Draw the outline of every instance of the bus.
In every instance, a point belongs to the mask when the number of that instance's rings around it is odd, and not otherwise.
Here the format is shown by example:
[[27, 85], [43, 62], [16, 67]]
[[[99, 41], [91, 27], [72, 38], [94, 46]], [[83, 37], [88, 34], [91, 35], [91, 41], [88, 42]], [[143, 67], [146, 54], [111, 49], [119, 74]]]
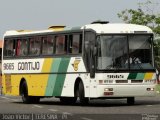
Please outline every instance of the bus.
[[154, 65], [153, 42], [153, 33], [151, 29], [145, 26], [132, 24], [118, 23], [111, 23], [104, 21], [97, 21], [83, 26], [70, 28], [65, 28], [65, 26], [53, 26], [48, 29], [40, 31], [18, 30], [6, 31], [3, 40], [4, 45], [2, 55], [2, 74], [3, 94], [17, 96], [22, 96], [22, 101], [25, 103], [35, 103], [39, 102], [41, 98], [48, 97], [54, 97], [59, 98], [62, 103], [69, 104], [73, 104], [77, 102], [77, 98], [82, 105], [86, 104], [93, 99], [110, 99], [125, 98], [127, 104], [135, 104], [135, 97], [155, 96], [156, 92], [155, 88], [156, 82], [156, 71]]

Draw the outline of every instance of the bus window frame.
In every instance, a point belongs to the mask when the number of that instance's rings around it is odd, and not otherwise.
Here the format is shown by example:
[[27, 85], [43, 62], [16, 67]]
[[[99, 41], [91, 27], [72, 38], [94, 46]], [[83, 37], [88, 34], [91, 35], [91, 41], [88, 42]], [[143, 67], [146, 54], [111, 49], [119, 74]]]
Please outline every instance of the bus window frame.
[[[73, 34], [69, 34], [68, 37], [68, 54], [71, 55], [77, 55], [82, 54], [83, 50], [82, 45], [83, 47], [83, 40], [82, 33], [71, 33]], [[79, 49], [78, 47], [78, 53], [72, 53], [73, 45], [73, 39], [74, 41], [73, 37], [74, 35], [78, 35], [79, 37], [78, 41], [79, 39], [79, 47], [78, 45]], [[71, 37], [73, 38], [70, 38]]]
[[[3, 58], [14, 58], [16, 55], [16, 39], [15, 38], [11, 39], [13, 38], [4, 38], [4, 42], [3, 53]], [[14, 54], [12, 56], [8, 56], [8, 52], [7, 55], [5, 54], [6, 48], [7, 44], [6, 46], [6, 41], [13, 41], [13, 46]], [[15, 47], [15, 48], [14, 49], [14, 47]]]
[[[97, 64], [96, 66], [95, 72], [97, 73], [110, 72], [108, 73], [117, 72], [115, 73], [121, 72], [125, 72], [129, 71], [130, 72], [135, 71], [135, 72], [139, 71], [143, 72], [144, 70], [144, 72], [149, 71], [153, 71], [153, 72], [156, 70], [152, 69], [130, 69], [130, 65], [128, 68], [129, 69], [109, 69], [99, 70], [97, 69]], [[152, 38], [153, 39], [154, 37], [153, 33], [107, 33], [103, 34], [99, 33], [100, 34], [96, 34], [96, 40], [98, 36], [101, 35], [122, 35], [127, 36], [127, 43], [128, 41], [128, 36], [133, 35], [150, 35]], [[153, 49], [154, 44], [152, 39], [151, 42], [153, 43], [151, 45], [152, 49]], [[154, 66], [155, 61], [153, 56], [152, 61], [154, 63], [152, 63]], [[95, 61], [96, 63], [96, 65], [98, 61], [97, 57], [99, 56], [96, 56], [96, 61]], [[152, 50], [152, 53], [151, 53], [154, 57], [154, 51]], [[128, 47], [128, 53], [129, 51], [129, 45]], [[129, 60], [129, 55], [128, 58]], [[128, 42], [127, 44], [129, 44]]]
[[[68, 35], [67, 34], [57, 34], [57, 35], [55, 35], [55, 55], [58, 55], [59, 56], [60, 55], [61, 56], [61, 55], [67, 55], [68, 54]], [[65, 40], [63, 41], [64, 42], [64, 44], [62, 44], [63, 46], [62, 46], [63, 48], [62, 48], [63, 51], [59, 51], [57, 50], [57, 44], [61, 45], [59, 43], [61, 42], [59, 42], [61, 40], [61, 37], [63, 37], [62, 40]], [[56, 53], [58, 51], [59, 53]], [[58, 44], [57, 41], [59, 42]], [[66, 39], [67, 38], [67, 39]], [[59, 47], [59, 46], [58, 46]], [[62, 53], [61, 53], [62, 52]]]
[[[55, 40], [55, 35], [51, 35], [53, 34], [49, 35], [45, 35], [41, 36], [41, 56], [53, 56], [55, 53], [55, 46], [56, 48], [55, 43], [56, 45]], [[51, 47], [53, 47], [52, 54], [43, 54], [43, 46], [44, 46], [43, 42], [43, 38], [47, 39], [46, 40], [50, 39], [48, 38], [51, 37], [53, 41], [51, 42], [53, 42], [53, 46]], [[48, 48], [48, 44], [47, 42], [47, 46]]]
[[[83, 56], [84, 48], [84, 43], [83, 36], [84, 36], [82, 28], [77, 30], [64, 31], [60, 31], [53, 33], [54, 32], [42, 33], [31, 34], [25, 35], [17, 35], [5, 36], [4, 39], [14, 39], [16, 43], [15, 42], [16, 46], [14, 47], [17, 47], [17, 39], [27, 39], [28, 42], [28, 54], [24, 56], [16, 56], [18, 55], [10, 56], [4, 56], [4, 55], [3, 53], [3, 58], [6, 59], [12, 59], [10, 58], [19, 59], [25, 59], [40, 58], [53, 57], [57, 58], [55, 57], [74, 57]], [[38, 55], [32, 55], [29, 53], [30, 51], [30, 39], [34, 37], [46, 37], [49, 36], [53, 36], [54, 38], [54, 50], [53, 54], [48, 55], [42, 54], [42, 40], [39, 41], [41, 41], [40, 46], [41, 46], [40, 49], [40, 54]], [[70, 53], [69, 52], [69, 35], [73, 34], [71, 35], [76, 34], [82, 35], [81, 36], [82, 40], [81, 41], [81, 53], [74, 54]], [[55, 53], [56, 49], [56, 43], [55, 36], [58, 36], [61, 35], [67, 36], [67, 40], [66, 42], [67, 46], [66, 48], [67, 50], [65, 54], [57, 54]], [[92, 31], [93, 33], [93, 30], [85, 30], [90, 32]], [[4, 50], [3, 51], [4, 53]]]
[[[15, 57], [24, 57], [28, 56], [29, 52], [28, 45], [29, 47], [29, 42], [27, 37], [20, 37], [15, 39], [17, 40], [15, 41], [16, 43], [16, 49], [15, 47], [16, 51]], [[17, 50], [18, 40], [22, 41], [25, 40], [27, 41], [27, 54], [25, 55], [17, 55]]]
[[[42, 50], [42, 41], [38, 38], [40, 38], [40, 35], [34, 35], [29, 37], [28, 38], [29, 44], [28, 45], [29, 49], [28, 53], [28, 57], [37, 56], [35, 57], [41, 56], [42, 52], [41, 54]], [[34, 41], [34, 45], [35, 43], [35, 41], [36, 39], [40, 40], [40, 47], [39, 54], [30, 54], [30, 42], [32, 38]], [[36, 38], [35, 40], [34, 38], [35, 36]]]

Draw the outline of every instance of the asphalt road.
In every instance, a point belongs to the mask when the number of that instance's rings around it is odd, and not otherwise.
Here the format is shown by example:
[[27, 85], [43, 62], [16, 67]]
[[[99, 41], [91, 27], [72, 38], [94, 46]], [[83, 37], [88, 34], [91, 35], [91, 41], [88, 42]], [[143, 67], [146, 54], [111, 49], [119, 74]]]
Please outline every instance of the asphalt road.
[[59, 99], [55, 98], [47, 98], [41, 99], [40, 103], [36, 104], [23, 104], [21, 100], [21, 97], [5, 96], [1, 95], [0, 98], [0, 119], [4, 120], [13, 119], [23, 119], [28, 120], [26, 119], [39, 120], [48, 120], [46, 119], [55, 120], [62, 120], [60, 119], [67, 120], [119, 120], [160, 120], [160, 94], [155, 97], [136, 97], [135, 101], [136, 99], [135, 105], [130, 106], [126, 104], [126, 99], [118, 99], [96, 100], [91, 100], [89, 104], [86, 106], [81, 106], [79, 102], [78, 102], [74, 105], [64, 105], [59, 102]]

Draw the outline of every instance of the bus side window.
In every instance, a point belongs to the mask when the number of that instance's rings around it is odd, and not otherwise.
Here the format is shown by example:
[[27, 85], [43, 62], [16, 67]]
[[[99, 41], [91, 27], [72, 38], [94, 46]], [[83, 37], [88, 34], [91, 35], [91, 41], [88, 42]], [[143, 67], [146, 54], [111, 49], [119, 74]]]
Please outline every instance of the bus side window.
[[59, 35], [61, 36], [56, 36], [56, 52], [54, 53], [59, 54], [66, 54], [67, 52], [67, 34], [66, 36], [64, 35]]
[[41, 45], [43, 45], [42, 48], [42, 54], [45, 55], [52, 55], [54, 51], [54, 36], [50, 36], [52, 35], [46, 37], [42, 37], [43, 44]]
[[15, 40], [13, 39], [14, 40], [9, 39], [7, 40], [5, 40], [4, 45], [4, 56], [8, 56], [8, 57], [16, 55], [15, 54]]
[[28, 43], [27, 39], [21, 39], [23, 40], [19, 39], [17, 40], [17, 44], [16, 55], [19, 56], [26, 56], [28, 53]]
[[73, 54], [78, 54], [82, 52], [82, 35], [80, 34], [73, 34], [75, 35], [70, 35], [69, 40], [70, 38], [70, 42], [69, 45], [70, 43], [69, 52]]
[[29, 53], [31, 55], [40, 55], [41, 42], [39, 38], [38, 40], [39, 37], [32, 37], [34, 38], [30, 38], [30, 42]]

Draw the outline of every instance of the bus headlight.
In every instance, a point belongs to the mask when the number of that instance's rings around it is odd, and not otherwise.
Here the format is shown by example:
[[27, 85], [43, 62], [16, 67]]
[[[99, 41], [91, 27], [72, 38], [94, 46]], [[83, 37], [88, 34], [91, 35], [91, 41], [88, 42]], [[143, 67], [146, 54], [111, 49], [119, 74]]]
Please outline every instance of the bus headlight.
[[104, 88], [104, 93], [105, 97], [107, 95], [113, 95], [114, 94], [113, 89], [114, 88]]
[[113, 88], [105, 88], [104, 91], [113, 91]]
[[154, 91], [154, 88], [146, 88], [147, 91]]

